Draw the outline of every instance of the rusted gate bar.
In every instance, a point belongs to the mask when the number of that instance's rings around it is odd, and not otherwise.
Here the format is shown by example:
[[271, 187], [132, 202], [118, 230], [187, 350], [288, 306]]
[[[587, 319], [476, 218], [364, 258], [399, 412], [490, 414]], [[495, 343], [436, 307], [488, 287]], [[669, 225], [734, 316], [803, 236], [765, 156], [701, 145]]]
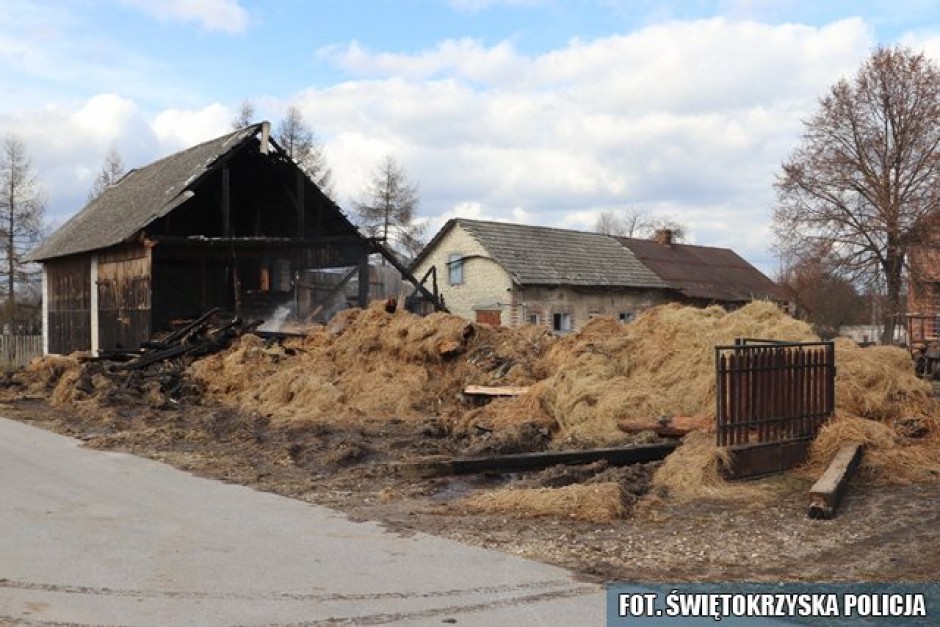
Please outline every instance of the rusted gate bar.
[[[717, 442], [719, 446], [732, 448], [740, 452], [743, 447], [809, 441], [834, 410], [835, 390], [834, 384], [835, 374], [834, 347], [832, 342], [785, 342], [744, 338], [735, 340], [734, 346], [716, 346]], [[792, 454], [777, 460], [774, 464], [793, 463]], [[750, 460], [761, 460], [761, 455], [743, 455]], [[731, 474], [744, 477], [740, 468]]]

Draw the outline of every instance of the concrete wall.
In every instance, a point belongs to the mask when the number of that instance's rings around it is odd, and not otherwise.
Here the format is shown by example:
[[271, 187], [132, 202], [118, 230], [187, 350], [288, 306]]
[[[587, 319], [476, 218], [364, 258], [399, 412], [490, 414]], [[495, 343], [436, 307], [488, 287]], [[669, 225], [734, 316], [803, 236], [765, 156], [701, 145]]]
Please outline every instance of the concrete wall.
[[669, 301], [665, 292], [654, 290], [630, 289], [626, 288], [614, 289], [579, 289], [568, 287], [533, 287], [523, 288], [515, 287], [512, 311], [509, 317], [520, 324], [534, 322], [549, 329], [554, 329], [555, 314], [565, 314], [573, 332], [579, 330], [592, 319], [596, 317], [611, 317], [615, 319], [630, 319], [639, 313], [652, 307]]
[[[467, 232], [458, 224], [453, 227], [415, 270], [414, 275], [422, 277], [432, 265], [437, 268], [438, 288], [445, 298], [445, 304], [452, 313], [472, 321], [478, 320], [478, 312], [500, 312], [501, 326], [517, 326], [528, 323], [535, 317], [540, 325], [552, 330], [555, 314], [567, 314], [573, 332], [579, 330], [594, 316], [608, 316], [617, 320], [622, 313], [631, 316], [667, 300], [665, 293], [656, 290], [620, 289], [577, 289], [569, 287], [526, 287], [514, 286], [507, 272], [488, 256], [487, 251]], [[447, 263], [450, 255], [458, 253], [466, 258], [463, 263], [463, 282], [455, 286], [450, 283]]]

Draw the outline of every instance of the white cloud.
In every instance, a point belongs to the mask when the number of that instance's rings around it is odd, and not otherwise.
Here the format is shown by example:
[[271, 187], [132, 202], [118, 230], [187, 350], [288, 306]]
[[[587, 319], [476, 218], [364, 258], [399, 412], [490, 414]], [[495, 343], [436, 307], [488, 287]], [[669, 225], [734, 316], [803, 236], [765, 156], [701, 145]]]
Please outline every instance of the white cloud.
[[[486, 217], [514, 220], [521, 215], [534, 222], [589, 229], [599, 211], [626, 206], [688, 224], [699, 242], [730, 246], [745, 228], [723, 231], [719, 224], [766, 225], [771, 217], [773, 175], [799, 138], [801, 119], [814, 109], [816, 100], [838, 77], [853, 71], [870, 50], [873, 32], [859, 19], [847, 19], [819, 28], [714, 19], [654, 25], [632, 33], [589, 41], [576, 40], [548, 54], [526, 57], [506, 42], [488, 48], [473, 40], [444, 41], [433, 49], [412, 54], [374, 54], [354, 44], [329, 53], [343, 68], [368, 78], [305, 93], [300, 101], [306, 117], [327, 137], [341, 194], [353, 194], [363, 181], [359, 164], [382, 152], [395, 151], [422, 186], [424, 210], [444, 217], [474, 206]], [[770, 242], [735, 244], [765, 250]]]
[[158, 150], [157, 138], [134, 102], [113, 94], [101, 94], [93, 97], [72, 112], [56, 105], [35, 111], [0, 114], [0, 133], [15, 133], [24, 143], [34, 171], [45, 189], [48, 199], [47, 216], [53, 223], [60, 223], [85, 204], [88, 192], [107, 152], [113, 147], [118, 150], [127, 167], [137, 167], [153, 160]]
[[160, 112], [152, 122], [153, 131], [158, 138], [161, 146], [166, 153], [171, 153], [219, 136], [231, 131], [231, 122], [235, 113], [229, 108], [216, 102], [205, 107], [193, 110], [169, 109]]
[[[714, 19], [658, 24], [627, 34], [570, 43], [542, 56], [521, 54], [510, 41], [487, 47], [476, 40], [451, 40], [412, 55], [372, 52], [356, 44], [320, 52], [357, 77], [342, 83], [304, 91], [289, 99], [283, 94], [255, 99], [268, 111], [282, 112], [287, 102], [296, 103], [323, 141], [343, 206], [358, 197], [377, 163], [386, 154], [396, 155], [421, 191], [421, 215], [436, 229], [449, 217], [461, 216], [589, 229], [600, 211], [629, 208], [689, 225], [693, 242], [731, 247], [750, 260], [769, 259], [767, 231], [773, 204], [772, 180], [782, 161], [799, 140], [800, 121], [816, 108], [816, 100], [840, 76], [854, 72], [873, 44], [871, 29], [859, 19], [844, 20], [819, 28]], [[132, 167], [228, 131], [238, 102], [169, 108], [144, 115], [129, 97], [102, 93], [82, 103], [38, 112], [0, 113], [0, 129], [20, 128], [60, 211], [77, 209], [110, 143], [116, 144]]]
[[242, 8], [237, 0], [123, 0], [124, 4], [138, 9], [148, 14], [163, 20], [196, 21], [206, 30], [215, 30], [236, 33], [243, 32], [248, 26], [248, 13]]

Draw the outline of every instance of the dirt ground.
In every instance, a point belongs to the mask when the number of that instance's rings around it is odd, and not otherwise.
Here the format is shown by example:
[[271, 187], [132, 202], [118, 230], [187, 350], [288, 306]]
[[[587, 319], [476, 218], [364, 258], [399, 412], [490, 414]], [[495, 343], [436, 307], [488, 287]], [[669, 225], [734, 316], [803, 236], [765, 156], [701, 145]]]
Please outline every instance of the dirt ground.
[[[390, 472], [390, 463], [427, 456], [502, 450], [498, 434], [484, 431], [456, 438], [443, 420], [363, 419], [292, 427], [275, 424], [262, 414], [204, 402], [184, 402], [158, 409], [142, 404], [121, 404], [98, 410], [50, 404], [40, 399], [12, 399], [0, 406], [0, 414], [79, 438], [89, 447], [125, 451], [160, 460], [193, 473], [336, 508], [357, 520], [378, 520], [398, 534], [421, 531], [562, 566], [598, 581], [932, 581], [940, 570], [940, 483], [879, 487], [863, 481], [853, 482], [836, 519], [825, 521], [808, 519], [806, 492], [812, 479], [791, 473], [756, 484], [771, 497], [758, 502], [706, 500], [685, 501], [663, 498], [650, 489], [650, 476], [660, 461], [626, 468], [607, 468], [602, 462], [584, 467], [555, 467], [534, 473], [454, 477], [414, 480]], [[620, 483], [626, 514], [620, 519], [598, 524], [571, 520], [562, 515], [524, 519], [506, 514], [469, 514], [457, 504], [466, 496], [499, 487], [553, 487], [590, 482]], [[528, 439], [535, 449], [542, 435], [534, 426], [522, 424], [518, 429], [535, 429], [530, 433], [515, 434], [508, 443]]]

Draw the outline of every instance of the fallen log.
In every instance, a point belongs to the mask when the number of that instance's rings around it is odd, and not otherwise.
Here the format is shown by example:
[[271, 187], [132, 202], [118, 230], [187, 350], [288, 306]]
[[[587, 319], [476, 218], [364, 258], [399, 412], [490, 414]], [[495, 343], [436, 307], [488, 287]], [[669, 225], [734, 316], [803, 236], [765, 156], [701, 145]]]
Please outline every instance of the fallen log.
[[863, 445], [855, 443], [843, 446], [834, 457], [828, 468], [810, 490], [809, 495], [811, 500], [807, 516], [814, 519], [829, 519], [833, 517], [840, 503], [848, 483], [859, 465], [863, 455]]
[[611, 465], [618, 466], [662, 460], [679, 446], [677, 442], [668, 443], [582, 450], [578, 451], [555, 451], [461, 459], [428, 459], [412, 462], [402, 462], [388, 465], [391, 471], [404, 477], [421, 478], [490, 472], [514, 472], [530, 470], [537, 470], [560, 464], [585, 464], [601, 460], [607, 461]]
[[462, 392], [466, 395], [472, 396], [507, 397], [513, 397], [525, 394], [529, 390], [529, 386], [491, 386], [467, 385]]
[[690, 416], [677, 416], [675, 417], [665, 417], [658, 420], [634, 421], [620, 421], [617, 426], [620, 430], [630, 434], [650, 430], [663, 437], [682, 437], [694, 430], [706, 429], [712, 424], [712, 420], [704, 417]]

